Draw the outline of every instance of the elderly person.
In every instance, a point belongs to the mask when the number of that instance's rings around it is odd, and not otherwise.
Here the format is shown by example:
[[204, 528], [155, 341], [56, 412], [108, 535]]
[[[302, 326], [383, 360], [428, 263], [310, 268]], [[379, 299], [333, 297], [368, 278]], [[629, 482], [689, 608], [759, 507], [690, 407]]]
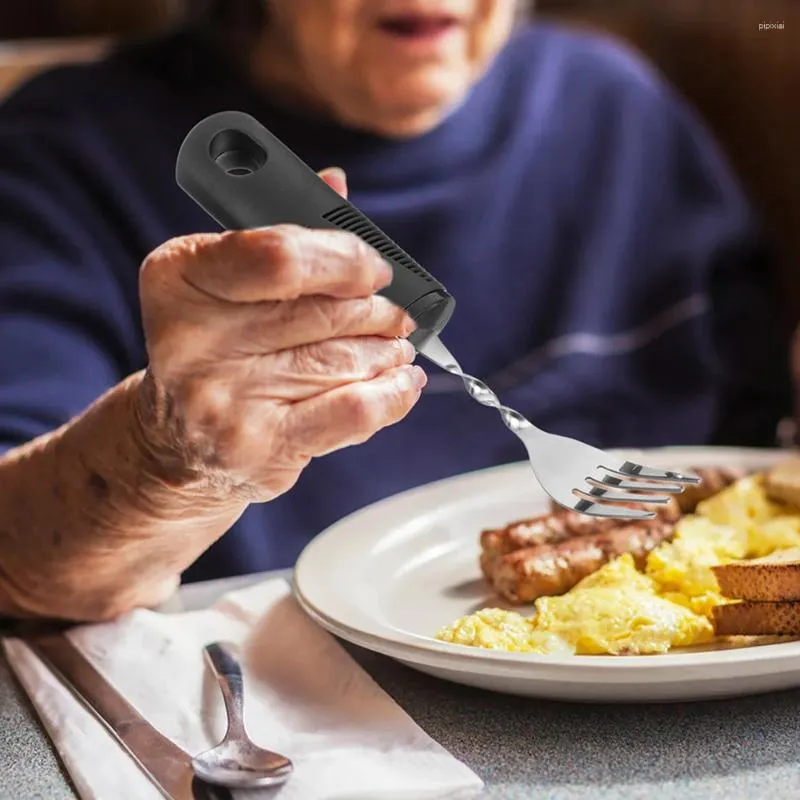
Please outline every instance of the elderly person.
[[205, 8], [201, 18], [157, 41], [128, 46], [96, 65], [57, 69], [25, 85], [0, 108], [0, 477], [0, 614], [96, 620], [163, 600], [179, 582], [291, 565], [304, 545], [328, 523], [368, 503], [423, 482], [520, 458], [523, 451], [494, 414], [469, 400], [451, 376], [433, 374], [420, 402], [425, 376], [405, 339], [414, 323], [376, 292], [391, 278], [380, 258], [350, 234], [287, 227], [223, 233], [173, 182], [178, 145], [195, 122], [229, 107], [252, 113], [318, 171], [343, 194], [348, 177], [352, 200], [449, 288], [458, 305], [443, 338], [469, 372], [486, 378], [508, 402], [545, 428], [607, 447], [702, 443], [772, 444], [776, 423], [789, 407], [785, 342], [769, 297], [768, 266], [750, 207], [698, 118], [640, 61], [604, 40], [518, 21], [520, 7], [509, 0], [224, 0]]

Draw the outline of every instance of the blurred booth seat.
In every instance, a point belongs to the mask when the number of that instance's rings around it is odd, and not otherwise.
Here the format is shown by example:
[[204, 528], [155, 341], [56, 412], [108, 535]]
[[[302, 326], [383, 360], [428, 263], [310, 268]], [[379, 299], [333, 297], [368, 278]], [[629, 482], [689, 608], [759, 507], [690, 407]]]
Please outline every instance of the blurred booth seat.
[[570, 24], [591, 27], [623, 39], [651, 60], [702, 116], [722, 146], [759, 211], [778, 254], [778, 280], [788, 322], [800, 323], [800, 0], [537, 0], [537, 13]]
[[0, 100], [17, 85], [40, 71], [59, 64], [93, 60], [103, 55], [114, 40], [141, 36], [162, 30], [180, 20], [195, 0], [0, 0]]
[[90, 61], [101, 57], [111, 46], [112, 40], [104, 37], [99, 38], [75, 39], [12, 40], [0, 43], [0, 101], [17, 86], [45, 69], [65, 63]]

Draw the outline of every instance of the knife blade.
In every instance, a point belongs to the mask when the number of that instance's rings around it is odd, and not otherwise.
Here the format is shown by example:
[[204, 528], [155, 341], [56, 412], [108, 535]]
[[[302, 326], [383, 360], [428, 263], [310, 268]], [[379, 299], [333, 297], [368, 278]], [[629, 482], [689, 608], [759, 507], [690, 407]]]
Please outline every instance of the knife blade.
[[32, 637], [25, 637], [24, 641], [31, 649], [74, 695], [105, 727], [167, 800], [233, 800], [230, 792], [220, 787], [212, 787], [195, 779], [189, 755], [149, 724], [123, 696], [117, 692], [65, 635], [43, 635]]

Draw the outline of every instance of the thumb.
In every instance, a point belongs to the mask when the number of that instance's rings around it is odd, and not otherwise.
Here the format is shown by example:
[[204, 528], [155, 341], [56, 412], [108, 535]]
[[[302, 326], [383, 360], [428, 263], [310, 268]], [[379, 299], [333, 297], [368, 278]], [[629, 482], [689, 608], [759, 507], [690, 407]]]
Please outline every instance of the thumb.
[[319, 176], [332, 188], [343, 197], [346, 198], [348, 193], [346, 173], [340, 167], [330, 167], [318, 172]]

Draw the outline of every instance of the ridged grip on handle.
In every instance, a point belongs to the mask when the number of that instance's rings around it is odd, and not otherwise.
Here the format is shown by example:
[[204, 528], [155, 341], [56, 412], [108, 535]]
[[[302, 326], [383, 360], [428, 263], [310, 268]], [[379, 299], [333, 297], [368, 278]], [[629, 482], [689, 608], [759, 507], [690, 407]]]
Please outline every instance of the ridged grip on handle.
[[393, 282], [379, 293], [406, 310], [419, 326], [409, 338], [417, 346], [442, 330], [452, 314], [455, 302], [446, 289], [354, 206], [335, 192], [307, 165], [254, 118], [241, 112], [227, 111], [211, 115], [197, 124], [185, 138], [177, 158], [176, 179], [180, 187], [226, 229], [242, 229], [294, 223], [309, 228], [328, 228], [350, 231], [375, 248], [393, 268]]

